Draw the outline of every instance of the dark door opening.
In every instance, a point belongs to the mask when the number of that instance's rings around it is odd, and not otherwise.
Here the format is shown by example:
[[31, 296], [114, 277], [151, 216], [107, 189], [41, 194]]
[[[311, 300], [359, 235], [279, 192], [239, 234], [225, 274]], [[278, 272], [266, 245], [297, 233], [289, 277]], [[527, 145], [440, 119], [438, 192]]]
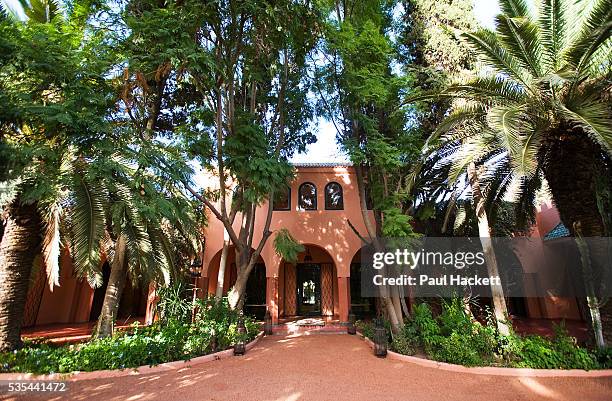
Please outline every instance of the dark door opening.
[[106, 290], [110, 276], [110, 266], [108, 262], [105, 262], [102, 267], [103, 281], [102, 285], [94, 290], [94, 295], [91, 308], [90, 313], [89, 321], [97, 321], [101, 313], [102, 308]]
[[266, 309], [266, 271], [264, 263], [257, 263], [250, 275], [247, 282], [245, 305], [245, 314], [253, 316], [260, 320], [264, 318]]
[[321, 315], [321, 267], [319, 264], [305, 263], [297, 265], [297, 314], [304, 316]]
[[351, 263], [350, 287], [351, 311], [355, 314], [358, 319], [370, 319], [376, 317], [376, 307], [375, 298], [366, 297], [362, 297], [361, 282], [361, 263]]

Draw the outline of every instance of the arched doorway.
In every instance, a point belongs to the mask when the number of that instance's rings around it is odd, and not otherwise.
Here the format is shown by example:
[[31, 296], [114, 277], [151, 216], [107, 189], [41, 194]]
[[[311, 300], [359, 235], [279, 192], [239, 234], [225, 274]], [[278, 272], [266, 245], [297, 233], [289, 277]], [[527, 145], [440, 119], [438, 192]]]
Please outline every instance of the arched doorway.
[[350, 297], [351, 303], [350, 307], [353, 314], [354, 313], [358, 319], [370, 319], [376, 316], [376, 299], [371, 297], [363, 297], [361, 287], [361, 248], [354, 256], [351, 262], [350, 269]]
[[283, 260], [279, 269], [279, 317], [308, 316], [321, 316], [332, 317], [338, 314], [338, 301], [337, 272], [333, 259], [329, 253], [322, 248], [315, 245], [305, 245], [305, 251], [299, 254], [297, 263], [289, 263]]
[[248, 278], [244, 308], [244, 313], [253, 316], [260, 320], [264, 318], [266, 310], [266, 269], [264, 263], [257, 263]]
[[103, 282], [101, 286], [97, 287], [94, 291], [94, 294], [92, 304], [90, 311], [89, 321], [97, 321], [101, 313], [102, 309], [107, 286], [110, 276], [110, 266], [108, 262], [109, 261], [105, 261], [102, 267]]
[[[266, 309], [266, 287], [267, 283], [266, 276], [266, 267], [264, 261], [260, 256], [249, 276], [247, 283], [247, 287], [245, 297], [244, 312], [259, 319], [263, 319]], [[235, 246], [230, 246], [227, 258], [226, 270], [223, 279], [223, 295], [226, 295], [236, 282], [237, 272], [235, 250]], [[219, 274], [220, 263], [222, 250], [219, 250], [211, 260], [207, 273], [208, 283], [207, 294], [214, 297], [216, 293]]]

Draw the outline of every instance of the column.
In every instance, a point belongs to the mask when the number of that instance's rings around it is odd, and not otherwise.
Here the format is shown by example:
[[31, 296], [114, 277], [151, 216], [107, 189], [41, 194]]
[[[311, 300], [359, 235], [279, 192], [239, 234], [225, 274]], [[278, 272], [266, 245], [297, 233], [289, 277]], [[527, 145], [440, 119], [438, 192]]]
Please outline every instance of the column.
[[349, 277], [338, 277], [338, 289], [339, 311], [339, 319], [341, 323], [348, 322], [349, 298]]
[[272, 318], [272, 323], [277, 325], [278, 321], [279, 311], [278, 304], [279, 306], [278, 287], [278, 277], [266, 277], [266, 304]]

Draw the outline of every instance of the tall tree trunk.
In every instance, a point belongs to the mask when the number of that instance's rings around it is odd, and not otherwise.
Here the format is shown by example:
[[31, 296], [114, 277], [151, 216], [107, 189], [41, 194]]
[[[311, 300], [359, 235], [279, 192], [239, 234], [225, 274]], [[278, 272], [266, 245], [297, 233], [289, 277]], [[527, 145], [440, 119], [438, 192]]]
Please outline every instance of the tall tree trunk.
[[[228, 293], [228, 298], [229, 304], [232, 309], [238, 310], [242, 310], [244, 303], [245, 294], [249, 276], [252, 268], [246, 272], [247, 267], [243, 267], [237, 266], [238, 273], [236, 281], [234, 285]], [[243, 270], [242, 274], [239, 273]]]
[[592, 262], [588, 244], [581, 235], [581, 228], [578, 226], [574, 228], [577, 235], [575, 239], [580, 253], [587, 304], [589, 310], [591, 327], [593, 332], [594, 339], [596, 344], [599, 349], [605, 348], [606, 344], [603, 334], [602, 322], [601, 317], [599, 300], [595, 291], [595, 286], [592, 268]]
[[[479, 235], [483, 250], [487, 266], [488, 275], [491, 277], [499, 277], [498, 265], [490, 236], [490, 228], [485, 208], [485, 202], [480, 187], [478, 170], [473, 162], [468, 166], [468, 178], [472, 191], [472, 198], [476, 212], [478, 223]], [[508, 314], [502, 286], [501, 285], [491, 284], [491, 289], [495, 316], [499, 333], [505, 335], [509, 335], [509, 328], [506, 322]]]
[[[560, 219], [574, 237], [591, 237], [610, 236], [601, 213], [609, 212], [598, 209], [598, 176], [608, 191], [612, 183], [609, 162], [605, 157], [600, 147], [589, 139], [587, 135], [578, 128], [572, 130], [561, 128], [559, 137], [545, 146], [538, 155], [555, 204], [559, 212]], [[597, 345], [602, 342], [599, 331], [602, 330], [604, 339], [608, 343], [612, 341], [612, 301], [600, 308], [600, 303], [592, 292], [587, 298], [590, 324], [593, 329], [591, 334]], [[585, 288], [589, 289], [589, 283], [585, 283]]]
[[6, 213], [6, 223], [0, 245], [0, 351], [6, 351], [13, 350], [19, 347], [21, 343], [20, 333], [32, 267], [35, 257], [39, 253], [41, 240], [40, 234], [41, 220], [36, 204], [23, 205], [17, 197], [8, 207]]
[[[355, 165], [355, 169], [357, 180], [361, 213], [368, 236], [377, 252], [382, 252], [383, 250], [378, 237], [378, 231], [372, 222], [367, 205], [363, 167], [360, 165]], [[393, 333], [398, 333], [403, 326], [403, 318], [401, 312], [401, 307], [395, 308], [400, 305], [399, 298], [392, 299], [394, 294], [390, 294], [385, 288], [379, 286], [379, 291], [380, 301], [385, 312], [391, 324], [391, 329]], [[357, 133], [355, 123], [353, 121], [353, 130]]]
[[223, 296], [223, 292], [224, 284], [228, 253], [229, 253], [229, 239], [225, 239], [224, 242], [221, 255], [216, 287], [215, 298], [218, 302]]
[[103, 338], [111, 336], [114, 330], [114, 323], [118, 310], [121, 297], [125, 284], [127, 276], [127, 248], [124, 236], [120, 235], [117, 241], [115, 252], [115, 256], [112, 263], [110, 275], [103, 303], [102, 310], [92, 337], [97, 338]]

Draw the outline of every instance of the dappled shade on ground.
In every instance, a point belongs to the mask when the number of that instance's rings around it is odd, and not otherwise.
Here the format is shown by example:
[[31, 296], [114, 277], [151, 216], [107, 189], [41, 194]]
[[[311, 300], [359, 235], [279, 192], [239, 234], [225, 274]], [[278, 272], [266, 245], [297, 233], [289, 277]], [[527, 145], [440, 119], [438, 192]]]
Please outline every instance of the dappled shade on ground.
[[[70, 391], [64, 398], [58, 396], [53, 399], [88, 400], [234, 400], [405, 400], [506, 400], [609, 400], [612, 393], [612, 378], [540, 378], [492, 376], [457, 373], [418, 366], [409, 363], [374, 357], [366, 343], [357, 337], [340, 334], [319, 334], [306, 336], [295, 335], [265, 337], [244, 357], [234, 357], [170, 372], [71, 382]], [[22, 400], [49, 399], [45, 397], [21, 397]]]

